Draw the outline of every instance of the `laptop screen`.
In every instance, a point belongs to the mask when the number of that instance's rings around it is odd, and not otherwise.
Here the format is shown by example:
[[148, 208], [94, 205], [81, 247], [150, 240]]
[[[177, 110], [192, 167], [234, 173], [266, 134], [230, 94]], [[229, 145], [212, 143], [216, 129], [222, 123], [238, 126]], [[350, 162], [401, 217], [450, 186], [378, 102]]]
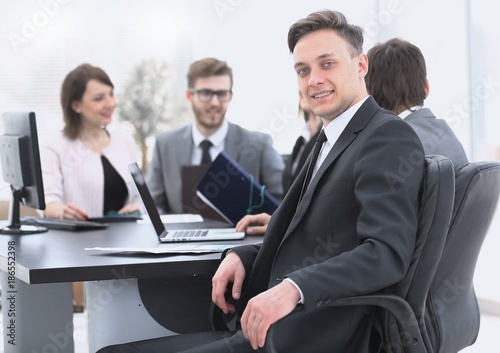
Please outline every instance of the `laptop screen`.
[[182, 185], [182, 206], [184, 212], [192, 214], [200, 214], [205, 219], [210, 219], [225, 222], [229, 222], [210, 206], [203, 201], [196, 193], [198, 184], [208, 170], [209, 165], [187, 165], [182, 167], [181, 171]]
[[160, 215], [152, 197], [142, 173], [137, 163], [131, 163], [128, 167], [145, 208], [150, 218], [156, 232], [158, 236], [163, 235], [166, 231], [165, 227], [161, 219]]

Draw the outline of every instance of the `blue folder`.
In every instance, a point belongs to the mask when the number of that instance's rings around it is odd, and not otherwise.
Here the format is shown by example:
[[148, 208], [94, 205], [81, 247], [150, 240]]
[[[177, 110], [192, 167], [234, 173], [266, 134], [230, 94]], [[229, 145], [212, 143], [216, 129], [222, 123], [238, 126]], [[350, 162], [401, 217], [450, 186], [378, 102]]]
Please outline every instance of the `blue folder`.
[[197, 194], [201, 199], [215, 210], [225, 219], [234, 225], [245, 215], [250, 214], [266, 213], [271, 214], [275, 211], [280, 202], [266, 189], [264, 185], [260, 185], [251, 174], [250, 174], [225, 152], [221, 152], [211, 164], [197, 186]]

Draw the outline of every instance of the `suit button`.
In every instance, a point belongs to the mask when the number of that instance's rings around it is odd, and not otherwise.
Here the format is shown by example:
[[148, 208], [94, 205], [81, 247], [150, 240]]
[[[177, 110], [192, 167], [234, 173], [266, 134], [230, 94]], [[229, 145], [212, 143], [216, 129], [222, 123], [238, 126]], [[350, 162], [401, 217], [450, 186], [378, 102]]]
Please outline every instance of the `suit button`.
[[325, 304], [326, 303], [322, 300], [319, 300], [316, 302], [316, 306], [319, 307]]
[[328, 298], [324, 300], [324, 302], [326, 305], [330, 304], [332, 300], [330, 299], [332, 298]]

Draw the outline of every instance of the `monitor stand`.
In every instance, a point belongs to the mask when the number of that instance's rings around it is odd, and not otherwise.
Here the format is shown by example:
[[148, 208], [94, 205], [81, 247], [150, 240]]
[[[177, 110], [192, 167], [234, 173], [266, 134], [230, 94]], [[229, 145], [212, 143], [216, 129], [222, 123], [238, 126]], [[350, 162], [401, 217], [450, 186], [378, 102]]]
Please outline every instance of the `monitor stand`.
[[6, 227], [0, 229], [0, 234], [9, 234], [14, 235], [33, 234], [46, 232], [48, 228], [44, 227], [31, 225], [25, 225], [21, 224], [20, 219], [20, 207], [21, 199], [23, 192], [22, 188], [18, 189], [12, 188], [12, 200], [10, 205], [9, 216], [9, 225]]

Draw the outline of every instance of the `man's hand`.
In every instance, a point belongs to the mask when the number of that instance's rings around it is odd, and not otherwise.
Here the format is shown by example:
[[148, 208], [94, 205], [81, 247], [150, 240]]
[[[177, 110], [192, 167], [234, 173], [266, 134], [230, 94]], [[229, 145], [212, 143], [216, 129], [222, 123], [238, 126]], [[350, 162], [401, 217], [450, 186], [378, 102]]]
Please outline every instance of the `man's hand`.
[[236, 231], [240, 232], [243, 231], [249, 234], [263, 234], [266, 232], [269, 221], [270, 221], [271, 215], [264, 213], [254, 215], [247, 215], [242, 218], [236, 225]]
[[226, 315], [228, 312], [235, 313], [235, 307], [227, 302], [224, 295], [229, 283], [233, 283], [232, 294], [233, 299], [238, 300], [241, 294], [243, 282], [245, 277], [245, 270], [240, 258], [235, 252], [229, 252], [219, 266], [219, 267], [212, 279], [212, 300]]
[[249, 301], [243, 314], [241, 320], [242, 331], [245, 336], [250, 342], [254, 350], [264, 346], [268, 330], [271, 325], [291, 312], [297, 305], [300, 299], [300, 294], [297, 288], [286, 280], [276, 286], [256, 296]]

